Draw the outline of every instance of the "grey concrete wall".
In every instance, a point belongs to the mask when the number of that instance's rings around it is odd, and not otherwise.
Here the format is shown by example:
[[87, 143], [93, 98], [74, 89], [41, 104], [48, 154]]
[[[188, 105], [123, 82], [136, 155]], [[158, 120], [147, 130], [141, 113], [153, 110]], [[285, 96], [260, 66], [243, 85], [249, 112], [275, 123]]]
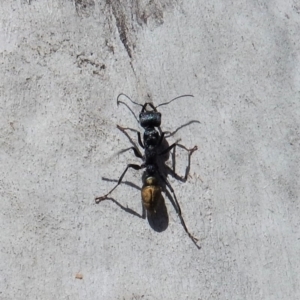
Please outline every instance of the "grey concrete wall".
[[[1, 116], [0, 155], [1, 164], [0, 175], [0, 299], [237, 299], [300, 299], [299, 167], [300, 149], [300, 4], [291, 0], [263, 1], [200, 1], [166, 0], [158, 1], [30, 0], [7, 0], [0, 3], [0, 112]], [[185, 232], [168, 197], [164, 196], [166, 211], [159, 220], [164, 226], [156, 226], [130, 212], [142, 213], [140, 190], [142, 172], [128, 171], [125, 182], [113, 192], [112, 196], [124, 209], [111, 200], [95, 205], [94, 198], [107, 192], [115, 183], [101, 178], [118, 179], [127, 163], [141, 163], [130, 151], [119, 155], [118, 151], [131, 146], [129, 139], [116, 128], [116, 124], [142, 130], [125, 106], [116, 107], [116, 97], [122, 91], [138, 102], [153, 101], [156, 105], [190, 92], [196, 97], [181, 99], [159, 109], [163, 115], [162, 130], [173, 131], [192, 120], [200, 120], [178, 130], [168, 143], [181, 139], [181, 143], [188, 147], [199, 146], [191, 160], [190, 176], [185, 184], [168, 177], [176, 193], [188, 228], [199, 239], [200, 251], [196, 248]], [[187, 153], [179, 148], [176, 152], [176, 170], [183, 175], [187, 162]], [[139, 107], [128, 103], [135, 113], [139, 113]], [[136, 134], [128, 133], [136, 142]]]

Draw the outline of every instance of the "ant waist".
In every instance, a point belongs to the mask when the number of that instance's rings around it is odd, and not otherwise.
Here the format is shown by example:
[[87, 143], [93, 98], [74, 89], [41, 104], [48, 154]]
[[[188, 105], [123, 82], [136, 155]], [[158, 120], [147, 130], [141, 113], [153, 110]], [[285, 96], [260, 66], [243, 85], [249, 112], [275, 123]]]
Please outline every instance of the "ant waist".
[[157, 167], [155, 163], [154, 162], [148, 163], [147, 162], [145, 163], [146, 167], [145, 178], [151, 177], [155, 177], [154, 176], [157, 172]]

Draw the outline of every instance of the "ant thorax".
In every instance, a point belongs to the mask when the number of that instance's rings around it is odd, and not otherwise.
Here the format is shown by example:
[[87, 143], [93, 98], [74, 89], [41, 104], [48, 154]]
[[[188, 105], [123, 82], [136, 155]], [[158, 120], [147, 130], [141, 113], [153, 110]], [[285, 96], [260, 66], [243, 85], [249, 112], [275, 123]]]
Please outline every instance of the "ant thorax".
[[157, 146], [159, 139], [159, 133], [156, 129], [152, 127], [153, 128], [149, 127], [151, 128], [146, 128], [144, 134], [144, 139], [145, 147]]
[[157, 156], [157, 151], [156, 147], [152, 146], [151, 146], [146, 149], [145, 150], [145, 164], [148, 165], [148, 164], [151, 165], [153, 164], [154, 165], [156, 164]]

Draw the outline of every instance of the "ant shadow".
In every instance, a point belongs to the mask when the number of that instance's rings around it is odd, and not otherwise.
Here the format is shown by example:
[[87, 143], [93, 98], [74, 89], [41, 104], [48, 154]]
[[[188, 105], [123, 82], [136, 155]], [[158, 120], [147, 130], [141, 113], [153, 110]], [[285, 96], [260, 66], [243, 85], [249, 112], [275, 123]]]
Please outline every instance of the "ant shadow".
[[[165, 198], [161, 194], [161, 198], [156, 209], [156, 213], [151, 213], [145, 209], [141, 200], [142, 208], [142, 213], [140, 214], [130, 208], [124, 206], [112, 197], [109, 197], [105, 200], [110, 200], [124, 211], [142, 219], [147, 219], [150, 226], [155, 232], [162, 232], [167, 229], [169, 222], [169, 217], [165, 202]], [[191, 157], [193, 153], [197, 148], [195, 147], [193, 151], [189, 151], [188, 158], [188, 163], [185, 171], [185, 175], [181, 176], [176, 173], [176, 147], [174, 147], [172, 151], [172, 169], [166, 163], [170, 157], [170, 152], [158, 157], [158, 164], [161, 175], [166, 179], [169, 175], [182, 182], [186, 182], [189, 175], [191, 162]], [[199, 121], [194, 120], [182, 125], [172, 132], [165, 132], [166, 134], [158, 150], [161, 151], [168, 148], [169, 144], [167, 138], [172, 136], [181, 129], [193, 123], [200, 123]], [[167, 198], [169, 199], [177, 214], [181, 214], [180, 209], [176, 204], [174, 198], [168, 189], [165, 182], [160, 179], [159, 184]], [[118, 125], [117, 127], [128, 139], [135, 149], [140, 149], [131, 137], [126, 131], [131, 131], [137, 133], [140, 131], [130, 128], [124, 128]], [[140, 187], [133, 183], [128, 181], [122, 181], [122, 183], [141, 191]], [[102, 180], [117, 183], [119, 180], [110, 179], [102, 176]], [[117, 152], [120, 154], [133, 149], [130, 147]], [[186, 150], [188, 149], [182, 145], [177, 143], [177, 146]], [[161, 135], [163, 131], [158, 127]], [[142, 176], [144, 180], [145, 171]], [[200, 247], [193, 241], [198, 248]]]

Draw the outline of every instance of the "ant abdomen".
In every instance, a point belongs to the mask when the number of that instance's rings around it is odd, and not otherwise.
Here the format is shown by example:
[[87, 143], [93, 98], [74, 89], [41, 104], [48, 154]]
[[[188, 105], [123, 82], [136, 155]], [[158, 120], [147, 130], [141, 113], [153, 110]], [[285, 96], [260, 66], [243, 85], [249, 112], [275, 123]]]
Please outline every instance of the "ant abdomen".
[[151, 213], [156, 213], [156, 209], [159, 204], [161, 200], [162, 195], [161, 194], [161, 188], [158, 184], [157, 179], [154, 177], [150, 177], [146, 178], [145, 183], [141, 191], [142, 199], [145, 209]]

